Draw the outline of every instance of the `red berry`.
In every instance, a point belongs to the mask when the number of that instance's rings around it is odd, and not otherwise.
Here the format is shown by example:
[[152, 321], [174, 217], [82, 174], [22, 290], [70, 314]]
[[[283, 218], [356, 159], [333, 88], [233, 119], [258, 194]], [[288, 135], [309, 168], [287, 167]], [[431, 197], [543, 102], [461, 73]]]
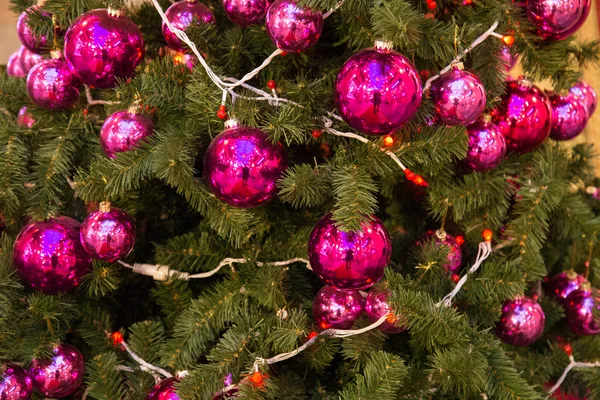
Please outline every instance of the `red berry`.
[[277, 87], [277, 85], [275, 81], [274, 80], [270, 80], [267, 82], [267, 86], [272, 90], [276, 89]]

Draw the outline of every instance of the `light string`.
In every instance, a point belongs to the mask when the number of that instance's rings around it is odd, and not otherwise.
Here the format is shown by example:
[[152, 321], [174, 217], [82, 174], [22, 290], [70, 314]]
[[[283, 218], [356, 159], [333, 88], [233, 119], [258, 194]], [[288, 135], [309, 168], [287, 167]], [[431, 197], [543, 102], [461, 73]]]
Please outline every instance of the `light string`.
[[577, 362], [574, 358], [572, 354], [569, 357], [570, 362], [564, 370], [562, 374], [555, 384], [552, 387], [548, 393], [550, 396], [554, 392], [559, 388], [566, 378], [569, 372], [574, 368], [595, 368], [600, 367], [600, 362]]
[[85, 89], [86, 97], [89, 106], [98, 105], [113, 105], [120, 104], [120, 102], [118, 101], [98, 100], [94, 100], [91, 93], [89, 86], [85, 85]]

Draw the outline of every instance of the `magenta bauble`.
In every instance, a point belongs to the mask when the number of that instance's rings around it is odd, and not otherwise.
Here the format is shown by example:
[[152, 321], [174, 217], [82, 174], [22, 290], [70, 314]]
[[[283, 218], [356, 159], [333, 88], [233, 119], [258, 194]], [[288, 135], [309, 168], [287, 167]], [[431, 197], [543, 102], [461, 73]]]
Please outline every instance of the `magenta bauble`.
[[273, 144], [266, 134], [258, 128], [240, 127], [235, 121], [231, 120], [226, 123], [226, 129], [214, 138], [206, 152], [204, 162], [204, 175], [207, 183], [212, 192], [221, 200], [236, 207], [243, 208], [252, 208], [266, 203], [276, 197], [278, 190], [276, 184], [287, 166], [286, 157], [281, 144]]
[[50, 18], [52, 14], [41, 10], [39, 6], [35, 5], [30, 7], [25, 11], [21, 13], [17, 22], [17, 34], [22, 44], [29, 50], [35, 53], [39, 53], [40, 51], [48, 49], [48, 40], [46, 36], [38, 36], [34, 34], [33, 30], [29, 27], [28, 23], [30, 17], [29, 13], [40, 13], [44, 16]]
[[17, 125], [22, 128], [30, 128], [34, 125], [36, 121], [28, 110], [27, 106], [23, 106], [19, 111], [17, 118]]
[[103, 9], [95, 9], [87, 12], [78, 17], [71, 25], [65, 34], [64, 55], [81, 81], [88, 86], [96, 88], [111, 88], [117, 85], [117, 79], [127, 79], [131, 77], [136, 67], [140, 64], [144, 57], [144, 44], [141, 32], [133, 21], [119, 12]]
[[306, 7], [298, 6], [295, 0], [276, 0], [268, 9], [266, 17], [266, 27], [268, 35], [276, 46], [280, 49], [287, 52], [301, 52], [315, 45], [321, 34], [323, 27], [323, 17], [321, 12], [314, 11]]
[[421, 103], [422, 91], [420, 79], [417, 71], [406, 57], [391, 49], [391, 42], [377, 41], [374, 48], [362, 50], [350, 57], [342, 67], [336, 79], [334, 98], [341, 117], [353, 128], [365, 134], [374, 135], [383, 135], [388, 134], [402, 127], [416, 112]]
[[7, 75], [13, 77], [18, 78], [22, 78], [27, 76], [27, 72], [25, 71], [21, 62], [19, 53], [17, 52], [12, 53], [9, 57], [6, 67], [6, 71]]
[[571, 270], [566, 272], [562, 272], [556, 275], [549, 280], [546, 286], [546, 293], [562, 304], [564, 306], [567, 304], [566, 299], [569, 294], [575, 290], [579, 289], [583, 283], [588, 281], [585, 277]]
[[63, 110], [72, 107], [79, 99], [81, 83], [72, 71], [67, 62], [57, 59], [45, 60], [33, 67], [30, 71], [27, 78], [27, 87], [30, 98], [40, 107], [52, 110]]
[[431, 83], [430, 95], [436, 111], [437, 118], [440, 123], [452, 126], [457, 125], [466, 125], [472, 123], [481, 115], [485, 108], [486, 102], [486, 94], [483, 85], [477, 76], [460, 68], [455, 66], [449, 71], [443, 74]]
[[576, 335], [595, 335], [600, 333], [600, 321], [593, 315], [594, 309], [600, 308], [600, 304], [596, 304], [596, 300], [588, 282], [582, 284], [580, 288], [573, 291], [567, 296], [565, 303], [565, 308], [567, 315], [567, 321], [569, 326]]
[[364, 300], [359, 291], [341, 291], [329, 286], [323, 286], [316, 295], [313, 302], [313, 317], [318, 327], [323, 330], [331, 328], [338, 329], [349, 329], [360, 316], [363, 310]]
[[[175, 3], [169, 7], [165, 13], [170, 24], [175, 28], [184, 31], [191, 25], [193, 21], [197, 21], [198, 26], [214, 23], [215, 19], [211, 10], [204, 4], [194, 0], [183, 0]], [[180, 52], [189, 52], [190, 50], [187, 45], [182, 42], [170, 29], [163, 20], [162, 27], [162, 33], [169, 47]]]
[[506, 154], [506, 141], [496, 125], [490, 122], [488, 115], [487, 119], [477, 121], [467, 126], [468, 142], [468, 148], [465, 163], [468, 168], [477, 171], [483, 171], [492, 169], [498, 166], [502, 161]]
[[510, 46], [502, 46], [500, 53], [500, 58], [507, 72], [515, 66], [517, 62], [518, 58], [518, 54], [513, 51]]
[[387, 315], [386, 321], [378, 327], [379, 330], [391, 334], [404, 332], [406, 330], [401, 323], [401, 318], [393, 314], [392, 307], [389, 305], [388, 300], [391, 294], [389, 291], [378, 289], [372, 289], [369, 293], [365, 302], [365, 312], [370, 321], [373, 323], [379, 320], [382, 316]]
[[267, 0], [223, 0], [223, 4], [226, 14], [231, 21], [238, 25], [245, 26], [261, 23], [265, 17], [267, 10]]
[[327, 284], [339, 290], [352, 291], [369, 288], [382, 278], [386, 266], [390, 261], [392, 250], [389, 234], [381, 221], [372, 215], [372, 221], [363, 223], [360, 230], [353, 232], [345, 232], [338, 228], [332, 218], [332, 214], [326, 214], [315, 226], [310, 236], [308, 246], [308, 254], [313, 271], [317, 276]]
[[48, 294], [54, 294], [60, 292], [68, 292], [79, 285], [84, 275], [90, 270], [90, 259], [80, 242], [80, 223], [72, 219], [64, 216], [44, 221], [37, 221], [26, 225], [16, 238], [13, 253], [14, 266], [21, 277], [29, 286]]
[[158, 383], [147, 396], [146, 400], [180, 400], [180, 396], [176, 393], [175, 384], [178, 381], [174, 378], [167, 378]]
[[456, 272], [460, 268], [462, 261], [462, 251], [461, 247], [454, 236], [442, 231], [434, 231], [432, 230], [425, 233], [425, 235], [417, 242], [417, 246], [421, 246], [430, 241], [434, 241], [436, 247], [445, 247], [447, 250], [447, 260], [441, 264], [442, 266], [447, 272], [452, 273]]
[[53, 349], [53, 354], [51, 358], [34, 359], [30, 371], [35, 389], [45, 396], [60, 398], [65, 397], [75, 392], [83, 382], [85, 371], [85, 364], [83, 356], [78, 349], [68, 344], [64, 344]]
[[595, 110], [597, 106], [597, 96], [595, 91], [588, 83], [581, 81], [576, 84], [570, 89], [570, 93], [577, 99], [586, 105], [588, 112], [588, 117], [592, 118], [591, 117]]
[[100, 133], [100, 143], [105, 154], [111, 158], [115, 158], [117, 153], [132, 150], [145, 138], [153, 134], [154, 126], [153, 122], [147, 117], [139, 113], [137, 109], [133, 108], [131, 110], [119, 111], [114, 113], [107, 118], [101, 128]]
[[516, 346], [528, 346], [532, 344], [542, 335], [545, 324], [545, 315], [540, 305], [532, 299], [525, 297], [520, 297], [513, 300], [509, 300], [505, 301], [502, 307], [502, 314], [496, 326], [496, 333], [502, 341], [508, 344]]
[[552, 119], [553, 123], [550, 135], [551, 139], [562, 141], [571, 139], [577, 136], [583, 131], [587, 124], [588, 120], [588, 111], [586, 105], [570, 94], [564, 95], [553, 93], [549, 97], [552, 108]]
[[527, 80], [519, 79], [519, 80], [507, 82], [507, 90], [497, 108], [492, 112], [493, 122], [499, 126], [500, 131], [507, 141], [508, 149], [520, 153], [526, 153], [537, 147], [549, 136], [552, 125], [552, 109], [546, 94]]
[[589, 4], [590, 0], [527, 0], [526, 5], [527, 17], [536, 29], [536, 33], [543, 38], [550, 40], [561, 40], [567, 38], [579, 28], [589, 13]]
[[19, 366], [12, 364], [5, 364], [0, 367], [0, 399], [5, 400], [29, 400], [31, 397], [33, 389], [32, 380], [28, 372]]
[[128, 255], [133, 248], [135, 240], [135, 225], [133, 220], [128, 214], [117, 208], [111, 207], [109, 202], [104, 202], [100, 204], [100, 210], [94, 212], [88, 215], [82, 223], [80, 231], [81, 242], [84, 248], [93, 258], [104, 261], [113, 262], [118, 260]]
[[42, 56], [29, 50], [25, 46], [21, 46], [18, 51], [19, 58], [22, 66], [25, 72], [28, 73], [33, 66], [43, 61]]

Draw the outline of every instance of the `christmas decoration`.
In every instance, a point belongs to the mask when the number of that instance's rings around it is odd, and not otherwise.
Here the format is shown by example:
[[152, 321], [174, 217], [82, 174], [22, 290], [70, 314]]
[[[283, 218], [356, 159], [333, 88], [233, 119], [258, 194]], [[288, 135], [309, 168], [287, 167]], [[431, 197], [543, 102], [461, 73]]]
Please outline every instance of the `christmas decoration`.
[[588, 112], [588, 117], [592, 118], [591, 117], [595, 110], [597, 105], [597, 96], [595, 91], [590, 85], [583, 81], [580, 81], [572, 87], [569, 91], [574, 97], [586, 105]]
[[60, 398], [68, 396], [76, 391], [83, 381], [85, 372], [85, 364], [83, 356], [78, 349], [71, 345], [67, 344], [63, 344], [53, 349], [53, 355], [51, 358], [35, 359], [32, 362], [32, 366], [30, 371], [34, 387], [45, 396]]
[[392, 42], [384, 41], [375, 41], [375, 48], [362, 50], [350, 57], [342, 67], [337, 77], [334, 98], [341, 117], [352, 127], [363, 133], [371, 135], [385, 135], [397, 130], [415, 114], [421, 102], [422, 94], [421, 84], [418, 72], [404, 56], [392, 49]]
[[268, 6], [267, 0], [223, 0], [223, 4], [226, 14], [230, 20], [236, 24], [243, 26], [258, 24], [262, 22], [266, 14]]
[[52, 110], [63, 110], [71, 107], [78, 101], [80, 82], [66, 62], [59, 59], [45, 60], [33, 67], [30, 71], [27, 78], [27, 87], [29, 95], [34, 103], [40, 107]]
[[507, 82], [507, 90], [500, 104], [492, 113], [493, 122], [499, 126], [500, 131], [507, 141], [508, 149], [522, 154], [530, 151], [539, 145], [549, 136], [552, 125], [552, 109], [546, 94], [526, 79], [519, 79], [515, 81]]
[[569, 37], [578, 31], [585, 22], [590, 12], [591, 8], [592, 0], [582, 0], [582, 5], [583, 9], [579, 18], [573, 25], [572, 27], [563, 32], [562, 36], [566, 38]]
[[106, 119], [100, 130], [100, 142], [105, 154], [111, 158], [115, 158], [117, 153], [132, 150], [145, 138], [153, 134], [154, 126], [153, 122], [148, 118], [140, 113], [141, 111], [140, 107], [134, 105], [128, 110], [115, 112]]
[[133, 219], [126, 213], [117, 208], [111, 208], [110, 202], [102, 202], [98, 211], [89, 214], [83, 222], [80, 231], [81, 242], [84, 248], [93, 258], [104, 261], [113, 262], [127, 256], [133, 248], [135, 239], [135, 227]]
[[71, 25], [65, 34], [64, 53], [66, 59], [72, 66], [74, 71], [83, 83], [93, 88], [113, 88], [117, 83], [117, 79], [126, 79], [131, 77], [136, 67], [140, 64], [144, 57], [144, 44], [141, 32], [135, 24], [120, 11], [109, 9], [93, 9], [78, 17]]
[[385, 322], [378, 327], [383, 332], [391, 334], [404, 332], [406, 329], [401, 324], [399, 318], [392, 314], [392, 309], [387, 300], [390, 296], [390, 292], [380, 289], [374, 289], [369, 292], [365, 302], [365, 312], [371, 322], [373, 323], [380, 319], [384, 315], [389, 315]]
[[495, 124], [491, 123], [491, 118], [487, 113], [484, 117], [467, 127], [467, 133], [469, 138], [467, 155], [465, 159], [466, 165], [471, 169], [478, 171], [483, 171], [492, 169], [498, 166], [502, 161], [506, 154], [506, 141]]
[[265, 133], [258, 129], [239, 126], [236, 120], [228, 120], [225, 125], [226, 129], [213, 139], [206, 152], [204, 162], [204, 173], [208, 186], [217, 197], [227, 203], [240, 208], [253, 208], [272, 200], [277, 194], [276, 182], [287, 167], [285, 154], [280, 144], [273, 144]]
[[26, 48], [32, 52], [37, 53], [44, 50], [47, 50], [48, 46], [48, 40], [46, 36], [36, 36], [33, 31], [29, 26], [29, 22], [30, 14], [35, 13], [39, 13], [43, 16], [49, 18], [53, 15], [43, 10], [37, 5], [35, 5], [30, 7], [19, 16], [16, 27], [18, 36], [21, 42]]
[[427, 242], [433, 240], [435, 241], [436, 246], [444, 246], [448, 249], [447, 261], [442, 264], [445, 270], [450, 273], [456, 272], [459, 269], [462, 262], [462, 250], [455, 237], [442, 230], [432, 231], [425, 232], [425, 235], [417, 242], [417, 246], [421, 246]]
[[12, 364], [5, 364], [0, 367], [0, 399], [5, 400], [29, 400], [33, 390], [31, 377], [29, 375], [24, 369], [19, 366]]
[[266, 17], [266, 27], [268, 35], [276, 46], [280, 49], [287, 52], [301, 52], [315, 45], [321, 34], [323, 27], [323, 17], [321, 12], [315, 11], [305, 7], [298, 6], [295, 0], [276, 0], [268, 9]]
[[502, 63], [505, 67], [507, 72], [513, 68], [516, 64], [518, 59], [518, 54], [517, 54], [508, 46], [502, 46], [500, 54], [500, 58], [502, 62]]
[[532, 344], [542, 335], [545, 323], [545, 315], [540, 305], [532, 299], [525, 297], [520, 297], [513, 300], [509, 300], [505, 301], [502, 307], [502, 315], [496, 327], [496, 333], [502, 341], [508, 344], [516, 346], [528, 346]]
[[228, 387], [232, 386], [234, 382], [233, 380], [233, 376], [230, 372], [223, 378], [223, 389], [219, 390], [213, 397], [213, 400], [223, 400], [227, 399], [234, 398], [238, 392], [238, 388], [234, 386], [227, 390]]
[[581, 133], [586, 126], [588, 121], [588, 111], [586, 105], [571, 95], [562, 95], [554, 93], [549, 95], [549, 99], [552, 107], [552, 127], [550, 135], [552, 139], [562, 141], [572, 139]]
[[581, 20], [586, 12], [586, 3], [590, 0], [563, 0], [559, 1], [553, 0], [527, 0], [526, 5], [526, 10], [528, 19], [534, 26], [538, 35], [549, 40], [562, 40], [574, 33], [573, 29]]
[[168, 378], [159, 382], [151, 391], [146, 398], [146, 400], [181, 400], [175, 389], [176, 378]]
[[566, 299], [569, 294], [575, 290], [579, 289], [584, 282], [588, 282], [586, 278], [572, 270], [559, 273], [549, 280], [546, 286], [546, 293], [547, 293], [558, 301], [565, 307], [567, 304]]
[[340, 230], [332, 219], [332, 214], [326, 214], [316, 225], [311, 233], [308, 245], [308, 256], [314, 273], [327, 284], [339, 290], [348, 291], [367, 289], [380, 280], [391, 257], [391, 243], [389, 235], [382, 222], [373, 215], [371, 221], [362, 224], [361, 230], [354, 232], [344, 232]]
[[25, 71], [20, 59], [19, 53], [14, 51], [9, 57], [6, 67], [6, 71], [7, 75], [18, 78], [22, 78], [27, 76], [27, 71]]
[[17, 118], [17, 124], [22, 128], [30, 128], [34, 125], [36, 121], [28, 110], [27, 106], [23, 106], [19, 111]]
[[[204, 24], [210, 24], [215, 22], [214, 16], [209, 8], [205, 5], [195, 0], [183, 0], [175, 3], [169, 7], [165, 13], [168, 20], [174, 28], [184, 31], [191, 25], [195, 19], [199, 27]], [[162, 27], [162, 33], [169, 47], [177, 51], [187, 53], [189, 49], [170, 29], [163, 20]]]
[[327, 329], [331, 328], [340, 329], [349, 329], [359, 317], [363, 311], [364, 301], [361, 295], [358, 291], [341, 291], [329, 286], [324, 286], [319, 291], [315, 297], [313, 304], [313, 316], [318, 326], [322, 329]]
[[595, 298], [589, 282], [582, 282], [579, 289], [573, 290], [567, 297], [565, 303], [565, 308], [567, 315], [567, 320], [568, 324], [574, 333], [578, 335], [595, 335], [600, 333], [600, 322], [593, 314], [594, 309], [597, 308]]
[[24, 46], [20, 46], [20, 47], [17, 53], [21, 64], [25, 72], [28, 73], [34, 65], [38, 64], [43, 60], [42, 56], [33, 52], [29, 50]]
[[13, 252], [13, 260], [15, 268], [24, 281], [33, 288], [48, 294], [70, 291], [79, 285], [83, 276], [87, 273], [90, 266], [90, 259], [80, 243], [79, 236], [80, 224], [73, 219], [64, 216], [44, 221], [38, 221], [32, 222], [25, 226], [16, 239]]
[[453, 66], [451, 70], [443, 74], [431, 84], [430, 95], [435, 108], [437, 117], [440, 122], [447, 125], [466, 125], [475, 121], [481, 114], [485, 108], [486, 102], [486, 95], [484, 87], [478, 77], [471, 73], [463, 70], [463, 65], [461, 63]]

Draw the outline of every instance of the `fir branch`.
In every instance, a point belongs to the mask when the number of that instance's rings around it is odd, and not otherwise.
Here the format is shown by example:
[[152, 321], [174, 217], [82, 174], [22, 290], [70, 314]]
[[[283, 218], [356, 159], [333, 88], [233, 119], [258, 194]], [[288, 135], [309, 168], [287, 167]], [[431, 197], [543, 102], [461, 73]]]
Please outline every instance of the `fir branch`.
[[87, 366], [86, 383], [89, 389], [89, 394], [92, 398], [100, 400], [128, 399], [127, 388], [121, 373], [117, 368], [119, 364], [116, 353], [107, 353], [99, 354], [87, 362]]
[[377, 190], [374, 180], [365, 170], [352, 165], [336, 167], [332, 174], [333, 191], [336, 199], [335, 209], [333, 213], [333, 218], [340, 226], [342, 230], [351, 231], [356, 231], [361, 229], [361, 224], [370, 219], [377, 209], [377, 200], [375, 195]]
[[284, 202], [289, 203], [295, 208], [300, 208], [313, 207], [323, 204], [331, 195], [331, 179], [328, 168], [323, 168], [313, 167], [308, 164], [300, 164], [288, 168], [278, 182], [279, 193], [280, 199]]

